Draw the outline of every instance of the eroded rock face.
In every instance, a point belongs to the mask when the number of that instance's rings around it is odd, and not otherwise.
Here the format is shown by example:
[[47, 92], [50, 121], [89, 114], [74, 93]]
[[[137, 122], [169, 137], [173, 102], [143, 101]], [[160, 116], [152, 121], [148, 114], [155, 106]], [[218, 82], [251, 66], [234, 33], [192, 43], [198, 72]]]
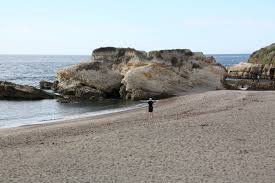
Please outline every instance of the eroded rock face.
[[212, 89], [223, 88], [222, 83], [225, 73], [225, 68], [220, 65], [216, 64], [214, 57], [207, 57], [200, 53], [194, 53], [187, 49], [167, 50], [144, 52], [129, 48], [118, 48], [108, 47], [94, 50], [91, 59], [91, 61], [75, 65], [62, 69], [57, 72], [57, 78], [59, 83], [57, 87], [61, 92], [69, 88], [74, 88], [89, 87], [100, 91], [109, 97], [118, 95], [122, 98], [135, 100], [144, 99], [151, 97], [156, 97], [160, 98], [175, 95], [190, 90], [195, 87], [205, 87]]
[[262, 75], [263, 64], [254, 64], [246, 62], [242, 62], [242, 63], [232, 66], [231, 66], [227, 68], [228, 72], [228, 76], [232, 77], [233, 78], [249, 78], [256, 77], [258, 75]]
[[44, 91], [31, 86], [24, 85], [20, 85], [9, 82], [0, 81], [0, 99], [5, 100], [34, 100], [49, 99], [53, 99], [54, 97], [53, 95]]
[[123, 97], [127, 99], [130, 98], [134, 100], [146, 99], [152, 96], [161, 98], [163, 97], [175, 95], [179, 93], [183, 92], [192, 88], [192, 84], [189, 80], [184, 78], [189, 76], [185, 75], [181, 75], [165, 65], [157, 63], [152, 63], [145, 66], [137, 67], [130, 70], [126, 73], [124, 78], [121, 83], [126, 87], [126, 91], [127, 95]]
[[275, 44], [271, 45], [254, 52], [247, 61], [227, 68], [228, 72], [228, 76], [234, 78], [244, 78], [249, 79], [254, 77], [255, 79], [258, 75], [262, 78], [269, 79], [273, 79], [275, 75]]
[[117, 71], [113, 70], [112, 67], [113, 64], [109, 61], [101, 62], [96, 62], [85, 62], [65, 68], [57, 72], [57, 78], [59, 82], [58, 87], [59, 90], [64, 90], [68, 88], [79, 86], [88, 86], [102, 91], [108, 93], [115, 89], [119, 90], [123, 76]]

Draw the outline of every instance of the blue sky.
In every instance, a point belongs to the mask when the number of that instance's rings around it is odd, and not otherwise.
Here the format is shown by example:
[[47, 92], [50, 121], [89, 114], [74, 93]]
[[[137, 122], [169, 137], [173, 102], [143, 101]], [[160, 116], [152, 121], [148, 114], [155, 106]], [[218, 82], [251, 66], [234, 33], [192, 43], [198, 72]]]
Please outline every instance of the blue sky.
[[202, 51], [209, 54], [214, 53], [250, 53], [259, 48], [275, 42], [275, 0], [269, 0], [150, 0], [31, 0], [0, 0], [0, 54], [90, 54], [93, 49], [104, 46], [127, 47], [131, 47], [142, 50], [150, 50], [180, 48], [188, 48], [194, 51]]

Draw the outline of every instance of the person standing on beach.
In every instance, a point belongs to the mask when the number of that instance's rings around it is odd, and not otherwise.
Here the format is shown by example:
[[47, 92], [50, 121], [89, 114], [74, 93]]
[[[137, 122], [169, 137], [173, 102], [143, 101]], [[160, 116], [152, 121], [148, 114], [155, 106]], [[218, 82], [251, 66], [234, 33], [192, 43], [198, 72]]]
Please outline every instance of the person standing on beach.
[[257, 80], [259, 83], [260, 79], [260, 75], [257, 75]]
[[147, 101], [148, 105], [148, 117], [149, 119], [153, 119], [153, 106], [154, 102], [151, 97], [150, 99], [149, 97], [148, 103]]

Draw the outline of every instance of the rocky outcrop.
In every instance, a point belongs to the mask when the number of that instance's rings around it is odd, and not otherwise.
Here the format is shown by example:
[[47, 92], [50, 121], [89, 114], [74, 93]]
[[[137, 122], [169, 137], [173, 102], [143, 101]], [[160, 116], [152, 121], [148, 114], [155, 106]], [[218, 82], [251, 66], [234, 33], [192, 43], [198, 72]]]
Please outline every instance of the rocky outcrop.
[[275, 90], [275, 81], [266, 80], [264, 81], [258, 82], [255, 80], [256, 81], [245, 79], [242, 79], [238, 80], [226, 80], [224, 81], [224, 85], [226, 89], [235, 90], [241, 90], [242, 88], [246, 88], [248, 90]]
[[40, 89], [47, 90], [51, 90], [56, 92], [58, 88], [58, 83], [60, 82], [57, 81], [51, 82], [43, 80], [39, 82]]
[[69, 87], [62, 90], [61, 93], [62, 94], [60, 97], [65, 99], [74, 100], [83, 100], [81, 99], [87, 100], [85, 99], [91, 100], [105, 98], [107, 97], [105, 93], [99, 90], [88, 86], [81, 85], [77, 85], [75, 86]]
[[48, 90], [52, 89], [53, 83], [52, 82], [48, 82], [48, 81], [43, 80], [39, 82], [40, 89], [44, 89]]
[[24, 85], [20, 85], [9, 82], [0, 81], [0, 99], [13, 100], [32, 100], [49, 99], [53, 99], [54, 97], [53, 95], [44, 91], [31, 86]]
[[228, 72], [228, 76], [232, 78], [240, 78], [247, 79], [255, 77], [255, 79], [257, 75], [262, 75], [263, 64], [254, 64], [246, 62], [242, 62], [242, 63], [232, 66], [231, 66], [227, 68]]
[[56, 93], [58, 89], [58, 87], [59, 82], [58, 81], [54, 81], [51, 87], [51, 90], [55, 91]]
[[275, 64], [275, 43], [272, 44], [266, 47], [260, 49], [260, 50], [253, 52], [248, 61], [248, 63], [259, 64], [264, 64], [262, 65], [271, 64]]
[[247, 79], [259, 76], [262, 78], [269, 79], [273, 79], [275, 75], [275, 44], [271, 45], [254, 52], [247, 61], [227, 68], [228, 72], [228, 76], [234, 78], [245, 78]]
[[188, 91], [195, 87], [205, 87], [211, 89], [223, 88], [221, 81], [226, 73], [224, 67], [216, 63], [214, 57], [208, 57], [200, 53], [194, 53], [187, 49], [164, 50], [147, 52], [140, 51], [130, 48], [120, 48], [107, 47], [94, 50], [90, 61], [67, 67], [58, 71], [57, 76], [58, 83], [57, 88], [59, 92], [63, 93], [70, 89], [72, 95], [82, 97], [77, 90], [88, 87], [96, 91], [96, 96], [107, 97], [117, 97], [136, 100], [143, 99], [150, 97], [156, 97], [161, 98], [179, 94], [185, 91]]

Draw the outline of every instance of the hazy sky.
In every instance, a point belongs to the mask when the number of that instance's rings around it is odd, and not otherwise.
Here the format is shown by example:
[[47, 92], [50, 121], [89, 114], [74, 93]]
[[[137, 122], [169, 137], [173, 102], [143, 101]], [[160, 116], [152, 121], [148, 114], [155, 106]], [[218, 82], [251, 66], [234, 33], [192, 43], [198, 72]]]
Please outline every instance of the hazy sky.
[[149, 50], [179, 48], [189, 48], [194, 51], [202, 51], [205, 53], [249, 53], [259, 48], [275, 42], [275, 0], [0, 0], [0, 54], [90, 54], [94, 48], [104, 46], [127, 47], [131, 47], [142, 50]]

